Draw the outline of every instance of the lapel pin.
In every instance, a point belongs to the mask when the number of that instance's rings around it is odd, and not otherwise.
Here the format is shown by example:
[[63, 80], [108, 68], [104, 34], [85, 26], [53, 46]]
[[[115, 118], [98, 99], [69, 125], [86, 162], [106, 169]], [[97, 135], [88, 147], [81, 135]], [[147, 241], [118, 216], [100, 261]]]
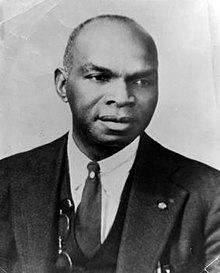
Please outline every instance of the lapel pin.
[[165, 202], [159, 202], [158, 205], [157, 205], [160, 210], [164, 210], [167, 209], [168, 206], [167, 205]]

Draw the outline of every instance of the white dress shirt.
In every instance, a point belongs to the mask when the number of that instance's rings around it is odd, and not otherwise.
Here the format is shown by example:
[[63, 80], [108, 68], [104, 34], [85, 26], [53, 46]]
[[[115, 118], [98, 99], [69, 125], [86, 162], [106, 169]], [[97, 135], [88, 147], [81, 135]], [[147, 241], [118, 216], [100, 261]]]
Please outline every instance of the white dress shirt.
[[[103, 243], [107, 236], [113, 224], [119, 205], [122, 192], [135, 158], [139, 141], [139, 136], [133, 142], [117, 153], [105, 159], [98, 162], [99, 163], [101, 172], [100, 172], [102, 188], [102, 204], [101, 227], [101, 242]], [[68, 156], [71, 191], [72, 196], [75, 206], [75, 210], [81, 201], [82, 193], [86, 179], [88, 175], [87, 165], [91, 161], [86, 155], [81, 152], [75, 143], [70, 132], [69, 131], [68, 142]]]

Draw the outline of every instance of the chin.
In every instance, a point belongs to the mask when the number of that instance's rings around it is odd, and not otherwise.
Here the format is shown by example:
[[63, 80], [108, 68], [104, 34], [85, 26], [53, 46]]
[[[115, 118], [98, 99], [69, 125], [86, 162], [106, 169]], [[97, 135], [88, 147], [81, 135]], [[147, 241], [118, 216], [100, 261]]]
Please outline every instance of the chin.
[[126, 137], [113, 136], [109, 136], [104, 138], [99, 138], [99, 140], [97, 142], [102, 145], [108, 147], [114, 147], [123, 148], [131, 143], [135, 138], [136, 137], [128, 137], [124, 138]]

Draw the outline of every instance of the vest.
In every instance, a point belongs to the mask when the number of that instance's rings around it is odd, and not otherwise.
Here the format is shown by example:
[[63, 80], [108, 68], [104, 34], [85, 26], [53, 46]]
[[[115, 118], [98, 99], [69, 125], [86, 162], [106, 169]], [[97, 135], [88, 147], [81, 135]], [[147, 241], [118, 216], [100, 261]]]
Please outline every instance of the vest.
[[[70, 212], [69, 216], [70, 220], [70, 232], [66, 246], [66, 250], [71, 258], [73, 266], [72, 272], [77, 273], [112, 273], [116, 271], [118, 252], [119, 250], [124, 221], [126, 213], [130, 190], [132, 182], [132, 175], [130, 174], [127, 180], [124, 188], [122, 194], [121, 199], [117, 213], [113, 224], [107, 237], [101, 246], [97, 251], [94, 256], [90, 259], [85, 256], [77, 244], [74, 234], [74, 222], [75, 214], [74, 209]], [[68, 171], [66, 171], [62, 180], [61, 189], [60, 201], [67, 198], [73, 201], [72, 199], [70, 187], [70, 180]], [[65, 168], [66, 170], [69, 168]]]

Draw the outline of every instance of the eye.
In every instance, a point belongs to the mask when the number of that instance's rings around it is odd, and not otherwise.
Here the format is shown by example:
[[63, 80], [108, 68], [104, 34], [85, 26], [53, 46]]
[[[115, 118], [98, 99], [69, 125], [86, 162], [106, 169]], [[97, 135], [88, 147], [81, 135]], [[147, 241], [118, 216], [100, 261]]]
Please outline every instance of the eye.
[[93, 81], [98, 83], [102, 83], [109, 82], [111, 78], [109, 75], [105, 74], [92, 74], [88, 75], [84, 78], [89, 79]]
[[151, 84], [151, 81], [147, 78], [140, 78], [142, 79], [138, 79], [134, 81], [133, 80], [133, 84], [137, 85], [138, 86], [147, 86]]

